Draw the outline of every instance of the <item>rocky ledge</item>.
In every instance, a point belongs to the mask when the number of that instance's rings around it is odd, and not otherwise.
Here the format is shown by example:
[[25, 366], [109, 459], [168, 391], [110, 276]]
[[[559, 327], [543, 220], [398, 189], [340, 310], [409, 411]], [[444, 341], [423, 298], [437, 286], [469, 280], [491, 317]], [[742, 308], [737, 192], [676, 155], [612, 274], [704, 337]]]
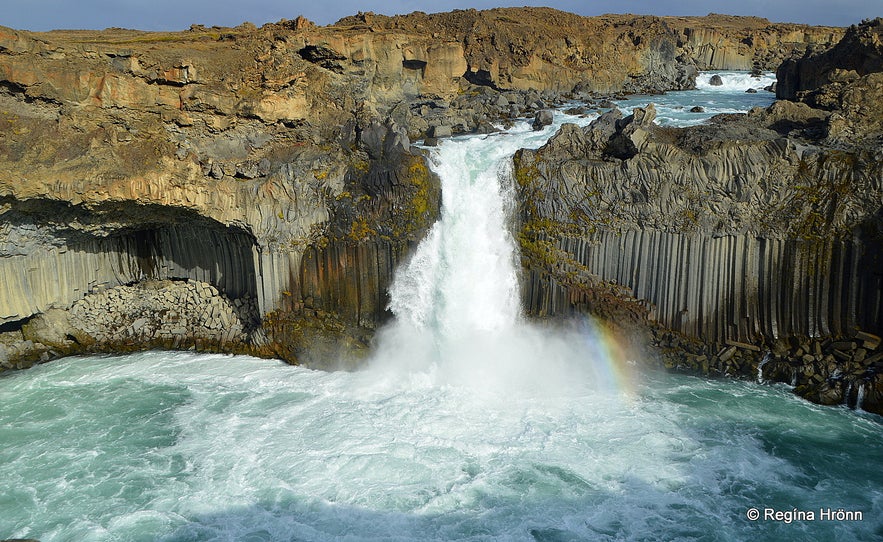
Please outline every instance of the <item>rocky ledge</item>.
[[[526, 273], [525, 304], [532, 314], [545, 317], [582, 311], [600, 315], [627, 312], [626, 326], [643, 321], [643, 342], [652, 344], [666, 368], [792, 383], [799, 394], [821, 404], [848, 404], [883, 414], [883, 356], [879, 338], [883, 330], [883, 127], [875, 114], [883, 103], [883, 74], [879, 68], [843, 79], [838, 69], [829, 69], [829, 83], [801, 95], [807, 102], [779, 101], [764, 110], [758, 108], [745, 115], [720, 115], [704, 126], [671, 129], [657, 125], [652, 103], [626, 117], [614, 108], [585, 128], [567, 125], [540, 150], [521, 150], [515, 157], [521, 222], [519, 238]], [[849, 58], [880, 58], [880, 18], [850, 29], [842, 42], [852, 47]], [[802, 59], [803, 66], [831, 62], [843, 45], [827, 53]], [[815, 107], [821, 94], [828, 96], [825, 109]]]

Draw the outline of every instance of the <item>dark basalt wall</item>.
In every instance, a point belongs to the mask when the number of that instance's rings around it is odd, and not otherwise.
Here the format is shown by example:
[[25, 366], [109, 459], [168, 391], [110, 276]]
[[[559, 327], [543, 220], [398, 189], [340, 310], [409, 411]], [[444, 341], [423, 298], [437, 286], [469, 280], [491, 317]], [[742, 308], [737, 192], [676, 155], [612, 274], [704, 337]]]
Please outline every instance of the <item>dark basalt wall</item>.
[[[720, 116], [709, 126], [675, 129], [656, 126], [652, 104], [625, 118], [615, 109], [583, 128], [567, 124], [540, 150], [521, 150], [514, 156], [520, 215], [519, 241], [526, 274], [525, 303], [528, 312], [542, 317], [586, 311], [604, 317], [623, 302], [647, 309], [643, 328], [649, 328], [665, 366], [712, 374], [757, 378], [768, 367], [764, 377], [793, 383], [800, 394], [816, 402], [857, 404], [860, 389], [863, 408], [883, 413], [883, 268], [883, 162], [879, 153], [877, 125], [846, 108], [832, 114], [799, 104], [778, 102], [769, 108], [738, 116]], [[864, 103], [881, 103], [883, 93], [873, 74], [857, 79]], [[599, 287], [610, 292], [612, 284], [624, 291], [620, 296], [593, 299], [583, 293]]]
[[[718, 237], [647, 230], [599, 231], [585, 237], [561, 237], [555, 241], [556, 247], [574, 259], [587, 273], [628, 288], [632, 296], [652, 304], [650, 317], [668, 328], [710, 343], [723, 343], [728, 340], [758, 344], [771, 343], [780, 337], [800, 336], [813, 337], [845, 336], [860, 328], [876, 334], [883, 332], [883, 246], [877, 241], [858, 239], [809, 241], [760, 238], [750, 235]], [[567, 287], [556, 281], [541, 286], [551, 276], [534, 274], [527, 283], [524, 296], [527, 311], [540, 317], [570, 312], [570, 293]]]
[[[0, 284], [0, 323], [22, 320], [51, 308], [65, 309], [92, 292], [144, 280], [191, 279], [214, 285], [231, 298], [256, 297], [255, 238], [241, 229], [225, 226], [186, 210], [119, 205], [112, 210], [89, 210], [52, 201], [28, 201], [26, 205], [7, 211], [5, 229], [7, 241], [0, 256], [0, 273], [5, 279]], [[124, 225], [118, 221], [124, 217], [132, 223]]]

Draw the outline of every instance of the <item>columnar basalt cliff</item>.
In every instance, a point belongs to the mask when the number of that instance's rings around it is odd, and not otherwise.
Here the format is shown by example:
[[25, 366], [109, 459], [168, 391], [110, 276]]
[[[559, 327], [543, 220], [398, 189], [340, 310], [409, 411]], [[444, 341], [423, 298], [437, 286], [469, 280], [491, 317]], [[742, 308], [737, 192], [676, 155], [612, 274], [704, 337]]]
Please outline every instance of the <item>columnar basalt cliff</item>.
[[[520, 238], [526, 273], [525, 304], [534, 315], [546, 316], [584, 310], [603, 314], [611, 303], [587, 294], [609, 281], [627, 289], [626, 303], [647, 305], [648, 319], [655, 322], [656, 344], [666, 349], [666, 364], [711, 373], [770, 378], [796, 384], [799, 393], [821, 403], [855, 403], [861, 395], [864, 408], [883, 413], [883, 358], [879, 336], [883, 330], [883, 159], [879, 118], [866, 112], [879, 111], [883, 98], [883, 72], [855, 77], [840, 89], [830, 111], [786, 101], [742, 115], [719, 115], [710, 125], [676, 129], [657, 126], [652, 104], [625, 118], [614, 108], [583, 129], [567, 125], [542, 149], [520, 151], [515, 158], [522, 222]], [[879, 44], [879, 20], [851, 29], [843, 42], [856, 41], [856, 35], [875, 35], [868, 45]]]
[[[771, 23], [760, 19], [727, 17], [669, 18], [611, 15], [589, 19], [538, 7], [386, 17], [363, 13], [320, 28], [301, 18], [260, 27], [208, 28], [197, 26], [180, 33], [151, 33], [128, 30], [29, 32], [0, 28], [0, 298], [0, 366], [19, 367], [71, 353], [161, 347], [243, 352], [318, 363], [356, 359], [387, 315], [387, 289], [396, 266], [418, 242], [439, 213], [439, 185], [412, 139], [496, 129], [493, 123], [534, 114], [566, 98], [599, 99], [608, 93], [665, 91], [693, 87], [697, 69], [773, 69], [782, 58], [834, 44], [843, 30]], [[635, 301], [610, 317], [643, 317], [647, 303]], [[621, 299], [621, 287], [592, 289], [591, 299]], [[764, 160], [780, 151], [772, 142], [755, 153]], [[852, 251], [844, 244], [842, 261], [853, 262]], [[816, 166], [836, 177], [832, 164]], [[852, 126], [841, 123], [846, 141]]]

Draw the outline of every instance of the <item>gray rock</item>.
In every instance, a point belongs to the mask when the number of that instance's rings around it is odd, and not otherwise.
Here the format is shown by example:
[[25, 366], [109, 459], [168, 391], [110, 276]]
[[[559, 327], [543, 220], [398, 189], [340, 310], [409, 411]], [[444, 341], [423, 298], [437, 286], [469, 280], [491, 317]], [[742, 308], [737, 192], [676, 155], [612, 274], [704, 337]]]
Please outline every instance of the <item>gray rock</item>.
[[476, 133], [485, 134], [493, 133], [499, 131], [496, 127], [493, 126], [490, 122], [486, 121], [481, 121], [476, 128]]
[[534, 119], [532, 126], [534, 130], [540, 130], [544, 127], [552, 124], [553, 120], [553, 114], [551, 110], [546, 109], [538, 112], [537, 113]]
[[78, 334], [78, 331], [73, 329], [70, 320], [68, 312], [60, 309], [49, 309], [44, 313], [32, 319], [22, 327], [22, 333], [25, 339], [27, 339], [44, 344], [48, 346], [57, 348], [66, 346], [72, 342], [66, 336]]
[[140, 333], [144, 328], [150, 320], [146, 318], [139, 318], [132, 323], [132, 330], [136, 333]]
[[434, 125], [430, 127], [427, 135], [432, 138], [436, 138], [449, 137], [452, 135], [452, 130], [451, 126], [445, 125]]
[[710, 78], [709, 83], [712, 86], [722, 86], [723, 84], [722, 78], [717, 74], [715, 74]]

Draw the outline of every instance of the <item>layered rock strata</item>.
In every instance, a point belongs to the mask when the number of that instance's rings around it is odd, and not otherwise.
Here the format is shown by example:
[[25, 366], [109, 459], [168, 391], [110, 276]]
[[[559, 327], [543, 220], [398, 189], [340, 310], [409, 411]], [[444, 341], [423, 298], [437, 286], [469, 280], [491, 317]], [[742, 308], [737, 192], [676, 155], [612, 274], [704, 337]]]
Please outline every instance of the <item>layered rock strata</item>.
[[577, 84], [586, 89], [598, 92], [655, 92], [692, 87], [696, 69], [774, 70], [782, 60], [813, 47], [827, 48], [842, 38], [842, 29], [788, 24], [773, 24], [764, 19], [711, 14], [706, 17], [664, 17], [621, 15], [583, 17], [546, 8], [522, 8], [518, 9], [458, 10], [448, 13], [427, 14], [419, 12], [403, 16], [389, 17], [368, 13], [343, 19], [334, 26], [383, 32], [419, 33], [458, 45], [467, 68], [464, 77], [473, 83], [500, 88], [569, 91]]

